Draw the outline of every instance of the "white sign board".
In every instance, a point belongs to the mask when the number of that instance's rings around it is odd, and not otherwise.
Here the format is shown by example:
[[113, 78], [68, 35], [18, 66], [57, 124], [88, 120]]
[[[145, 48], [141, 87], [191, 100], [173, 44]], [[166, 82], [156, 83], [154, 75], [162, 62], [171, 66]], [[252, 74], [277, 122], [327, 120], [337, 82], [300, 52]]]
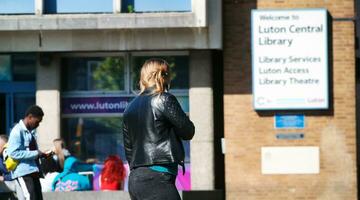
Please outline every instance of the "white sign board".
[[304, 146], [300, 147], [261, 147], [261, 168], [262, 174], [318, 174], [320, 171], [320, 166], [319, 147], [311, 146]]
[[305, 9], [301, 10], [252, 10], [252, 24], [251, 28], [252, 36], [252, 57], [253, 91], [253, 102], [255, 110], [280, 110], [313, 109], [326, 109], [329, 107], [328, 82], [328, 62], [327, 11], [324, 9]]

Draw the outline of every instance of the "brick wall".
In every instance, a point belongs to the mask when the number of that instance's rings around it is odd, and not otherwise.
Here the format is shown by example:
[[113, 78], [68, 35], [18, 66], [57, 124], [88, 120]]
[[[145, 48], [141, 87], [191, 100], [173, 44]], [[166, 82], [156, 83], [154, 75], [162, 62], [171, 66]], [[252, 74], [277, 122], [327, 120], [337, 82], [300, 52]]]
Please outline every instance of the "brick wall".
[[[333, 199], [357, 199], [356, 172], [356, 132], [355, 103], [355, 29], [353, 21], [335, 20], [339, 18], [354, 18], [354, 0], [223, 0], [224, 34], [224, 131], [226, 142], [225, 169], [226, 199], [233, 199]], [[305, 119], [306, 127], [301, 130], [274, 130], [274, 115], [262, 115], [254, 110], [252, 105], [250, 23], [251, 10], [256, 8], [327, 8], [332, 18], [332, 28], [329, 32], [332, 37], [332, 81], [332, 111], [319, 113], [310, 111], [305, 113]], [[320, 173], [309, 175], [261, 175], [261, 150], [262, 146], [318, 146], [320, 150]], [[301, 140], [276, 140], [276, 134], [283, 132], [303, 132], [306, 137]]]

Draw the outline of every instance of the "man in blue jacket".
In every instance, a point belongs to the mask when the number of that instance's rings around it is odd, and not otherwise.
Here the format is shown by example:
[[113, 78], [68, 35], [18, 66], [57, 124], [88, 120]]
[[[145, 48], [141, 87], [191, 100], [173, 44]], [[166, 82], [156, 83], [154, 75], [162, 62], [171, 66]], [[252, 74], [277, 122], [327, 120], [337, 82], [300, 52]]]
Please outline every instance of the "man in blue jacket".
[[36, 139], [36, 132], [35, 130], [39, 125], [43, 118], [44, 114], [42, 110], [39, 106], [35, 105], [30, 107], [29, 107], [25, 114], [24, 119], [19, 121], [11, 131], [8, 144], [8, 155], [13, 159], [19, 161], [18, 165], [12, 173], [12, 177], [19, 183], [24, 196], [26, 200], [43, 200], [41, 189], [40, 178], [42, 176], [39, 167], [39, 157], [46, 155], [39, 150]]

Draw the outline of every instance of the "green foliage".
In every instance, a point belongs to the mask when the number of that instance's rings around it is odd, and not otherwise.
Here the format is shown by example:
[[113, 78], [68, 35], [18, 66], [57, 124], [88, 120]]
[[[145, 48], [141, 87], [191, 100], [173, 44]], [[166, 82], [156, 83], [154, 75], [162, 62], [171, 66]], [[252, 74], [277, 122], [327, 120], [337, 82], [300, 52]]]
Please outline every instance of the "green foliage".
[[128, 5], [127, 7], [128, 13], [134, 13], [134, 6], [132, 5]]
[[92, 75], [93, 79], [93, 85], [94, 89], [99, 90], [105, 90], [112, 91], [123, 90], [124, 88], [124, 73], [125, 75], [124, 66], [124, 59], [122, 58], [107, 57], [101, 64], [101, 65], [94, 70]]

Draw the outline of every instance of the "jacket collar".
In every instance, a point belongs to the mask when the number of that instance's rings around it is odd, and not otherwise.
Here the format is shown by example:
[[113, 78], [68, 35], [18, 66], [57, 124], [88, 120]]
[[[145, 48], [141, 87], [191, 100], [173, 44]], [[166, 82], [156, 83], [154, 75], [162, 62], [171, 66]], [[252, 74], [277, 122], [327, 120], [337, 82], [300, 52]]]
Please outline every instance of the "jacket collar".
[[148, 95], [153, 94], [154, 89], [155, 91], [155, 86], [151, 86], [153, 87], [149, 87], [145, 89], [143, 93], [144, 95]]
[[22, 119], [21, 121], [20, 119], [19, 124], [22, 129], [27, 131], [30, 132], [27, 128]]
[[24, 123], [22, 119], [21, 121], [20, 119], [19, 124], [22, 130], [23, 129], [24, 130], [28, 133], [32, 133], [36, 130], [31, 130], [33, 131], [28, 130], [25, 124]]

